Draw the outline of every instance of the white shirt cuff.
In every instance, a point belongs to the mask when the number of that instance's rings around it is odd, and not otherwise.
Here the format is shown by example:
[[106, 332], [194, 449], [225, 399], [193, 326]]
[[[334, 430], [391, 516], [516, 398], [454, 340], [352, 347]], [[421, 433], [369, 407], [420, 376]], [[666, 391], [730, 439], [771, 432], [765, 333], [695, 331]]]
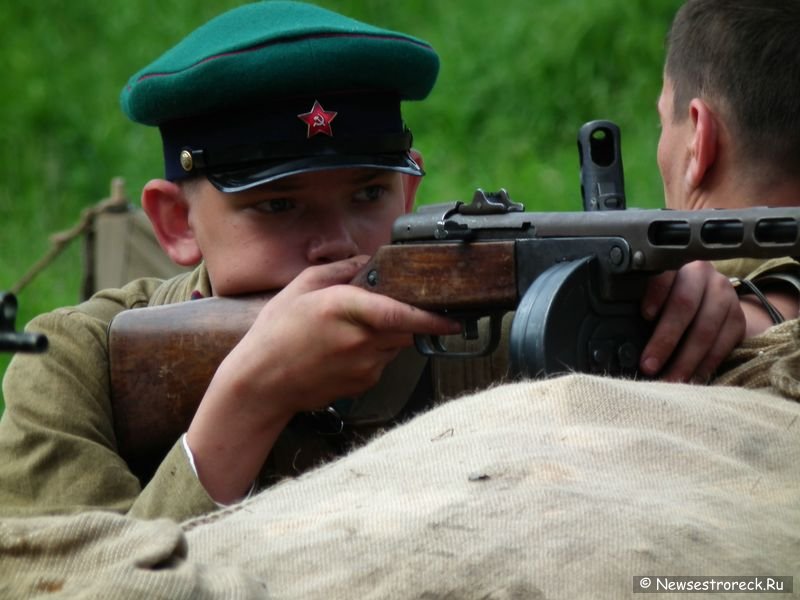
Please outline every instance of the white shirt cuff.
[[[186, 432], [181, 437], [181, 442], [192, 471], [202, 486], [202, 482], [200, 482], [195, 461], [194, 456], [188, 444]], [[224, 504], [214, 501], [218, 508], [226, 508], [232, 504], [246, 500], [251, 497], [255, 489], [255, 480], [251, 485], [246, 495], [242, 498], [230, 504]]]

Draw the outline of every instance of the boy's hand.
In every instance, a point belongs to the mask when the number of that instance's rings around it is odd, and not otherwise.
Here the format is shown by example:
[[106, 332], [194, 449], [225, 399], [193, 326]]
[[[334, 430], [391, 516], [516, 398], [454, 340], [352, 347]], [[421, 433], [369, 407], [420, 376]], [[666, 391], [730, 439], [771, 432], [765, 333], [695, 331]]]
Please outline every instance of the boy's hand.
[[745, 333], [745, 318], [736, 293], [728, 278], [721, 274], [708, 262], [696, 261], [686, 265], [677, 271], [666, 272], [651, 278], [642, 303], [643, 314], [648, 319], [659, 319], [652, 336], [643, 352], [640, 367], [644, 373], [668, 381], [685, 382], [690, 381], [707, 382], [717, 367], [742, 340]]
[[444, 335], [458, 333], [461, 327], [457, 322], [347, 284], [367, 261], [366, 256], [306, 269], [264, 306], [250, 329], [219, 366], [187, 432], [187, 442], [193, 454], [199, 478], [211, 497], [218, 502], [227, 503], [242, 497], [256, 476], [280, 433], [295, 413], [322, 408], [339, 398], [364, 392], [376, 383], [385, 367], [402, 348], [412, 344], [414, 333]]
[[376, 384], [384, 368], [401, 349], [412, 344], [414, 333], [446, 335], [460, 332], [460, 324], [449, 319], [347, 284], [367, 261], [367, 256], [308, 268], [265, 305], [252, 327], [228, 358], [239, 372], [240, 384], [261, 403], [267, 391], [271, 406], [262, 406], [260, 410], [294, 413], [323, 407], [340, 397], [361, 394]]

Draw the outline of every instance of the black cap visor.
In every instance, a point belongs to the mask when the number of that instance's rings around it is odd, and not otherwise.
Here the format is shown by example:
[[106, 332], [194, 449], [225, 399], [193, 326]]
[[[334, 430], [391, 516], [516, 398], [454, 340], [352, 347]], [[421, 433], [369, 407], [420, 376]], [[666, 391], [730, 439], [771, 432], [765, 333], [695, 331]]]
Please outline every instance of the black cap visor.
[[330, 154], [281, 161], [242, 169], [218, 171], [210, 169], [206, 172], [207, 178], [219, 190], [226, 193], [240, 192], [284, 178], [295, 175], [336, 169], [353, 168], [388, 170], [416, 176], [424, 176], [424, 171], [408, 152], [387, 154], [358, 156]]

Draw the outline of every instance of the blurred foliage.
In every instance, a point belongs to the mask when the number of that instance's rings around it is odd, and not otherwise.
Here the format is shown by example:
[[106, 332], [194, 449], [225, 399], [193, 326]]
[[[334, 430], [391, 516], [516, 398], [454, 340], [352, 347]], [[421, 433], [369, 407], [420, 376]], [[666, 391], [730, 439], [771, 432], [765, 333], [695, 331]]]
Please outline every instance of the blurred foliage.
[[[621, 125], [628, 206], [660, 207], [663, 194], [654, 158], [658, 134], [655, 101], [660, 89], [664, 34], [680, 0], [362, 0], [317, 0], [318, 4], [378, 25], [408, 32], [432, 43], [441, 55], [442, 67], [436, 89], [427, 101], [406, 104], [405, 115], [429, 171], [420, 192], [421, 203], [470, 197], [475, 186], [491, 190], [504, 187], [530, 210], [579, 210], [581, 206], [576, 139], [578, 128], [586, 121], [603, 118]], [[108, 195], [111, 177], [124, 176], [129, 194], [134, 200], [145, 181], [162, 173], [158, 131], [128, 122], [119, 108], [118, 95], [127, 78], [210, 17], [242, 3], [232, 0], [107, 0], [34, 0], [0, 3], [0, 191], [0, 289], [9, 289], [48, 248], [48, 236], [77, 222], [81, 210]], [[20, 323], [26, 323], [33, 315], [78, 300], [81, 268], [80, 246], [76, 244], [20, 294]]]

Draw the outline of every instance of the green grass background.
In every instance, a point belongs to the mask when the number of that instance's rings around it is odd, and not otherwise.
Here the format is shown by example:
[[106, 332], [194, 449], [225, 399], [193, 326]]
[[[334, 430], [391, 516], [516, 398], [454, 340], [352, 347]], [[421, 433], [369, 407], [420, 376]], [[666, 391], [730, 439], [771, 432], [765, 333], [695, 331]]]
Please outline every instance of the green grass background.
[[[629, 207], [659, 207], [663, 199], [655, 159], [659, 125], [654, 105], [660, 88], [664, 36], [680, 0], [317, 0], [317, 4], [378, 25], [405, 31], [431, 42], [441, 55], [442, 66], [437, 86], [428, 101], [406, 104], [405, 117], [426, 160], [427, 175], [420, 192], [421, 203], [470, 198], [474, 188], [506, 189], [529, 210], [579, 210], [581, 206], [576, 135], [583, 122], [603, 117], [620, 125]], [[128, 122], [119, 108], [118, 95], [127, 78], [208, 18], [243, 2], [224, 0], [34, 0], [0, 2], [0, 289], [9, 289], [48, 248], [48, 235], [74, 225], [82, 209], [108, 195], [111, 177], [124, 176], [130, 196], [136, 199], [144, 182], [162, 174], [158, 131]], [[18, 328], [39, 313], [78, 301], [81, 266], [80, 244], [75, 244], [19, 294]], [[0, 372], [4, 371], [9, 356], [0, 356]]]

